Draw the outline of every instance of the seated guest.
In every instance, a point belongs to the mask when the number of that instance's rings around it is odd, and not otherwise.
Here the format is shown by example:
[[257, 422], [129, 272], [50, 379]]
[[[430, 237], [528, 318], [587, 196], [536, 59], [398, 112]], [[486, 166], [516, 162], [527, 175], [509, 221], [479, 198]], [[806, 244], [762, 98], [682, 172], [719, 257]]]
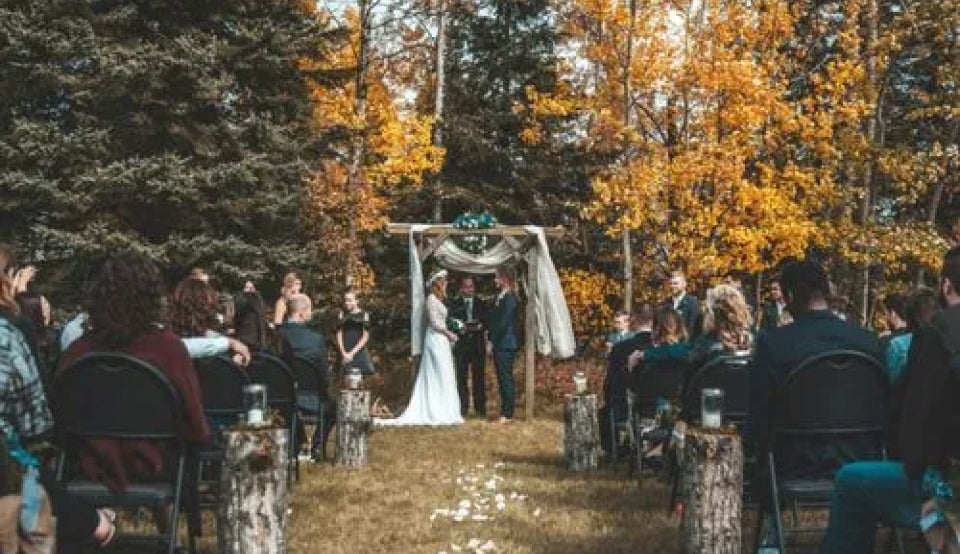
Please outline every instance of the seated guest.
[[906, 309], [908, 300], [905, 295], [897, 294], [892, 294], [887, 296], [884, 302], [884, 316], [888, 332], [881, 337], [881, 346], [884, 352], [894, 338], [909, 333], [906, 313]]
[[[315, 365], [321, 380], [317, 400], [323, 405], [324, 427], [316, 429], [312, 441], [312, 455], [315, 460], [319, 460], [322, 449], [336, 420], [336, 407], [329, 395], [327, 355], [324, 339], [321, 335], [307, 326], [312, 316], [312, 302], [306, 294], [295, 294], [290, 297], [286, 310], [287, 320], [279, 328], [279, 332], [285, 340], [284, 356], [289, 364], [293, 355], [302, 356]], [[318, 405], [308, 398], [305, 406], [299, 406], [315, 413]]]
[[612, 409], [617, 422], [621, 422], [627, 420], [627, 391], [630, 379], [628, 365], [628, 357], [632, 352], [645, 349], [651, 345], [652, 328], [654, 313], [654, 309], [651, 304], [645, 303], [636, 308], [631, 319], [631, 337], [614, 345], [608, 358], [607, 372], [603, 387], [605, 405], [600, 411], [599, 416], [600, 422], [601, 444], [610, 451], [612, 438], [609, 434], [609, 423], [610, 411]]
[[[110, 510], [98, 510], [66, 492], [53, 475], [42, 466], [42, 461], [33, 455], [34, 450], [53, 433], [53, 421], [36, 362], [22, 333], [6, 317], [0, 317], [0, 440], [8, 444], [14, 443], [38, 463], [39, 479], [50, 500], [56, 520], [56, 540], [60, 553], [80, 552], [85, 545], [107, 546], [115, 534], [114, 515]], [[0, 304], [14, 306], [14, 286], [7, 276], [0, 272]]]
[[707, 293], [703, 335], [694, 342], [690, 355], [691, 366], [697, 367], [720, 355], [746, 351], [748, 352], [752, 349], [754, 337], [752, 331], [753, 321], [750, 308], [746, 302], [740, 289], [729, 285], [720, 285], [710, 289]]
[[641, 362], [648, 363], [653, 362], [666, 363], [675, 362], [686, 366], [689, 359], [691, 347], [685, 325], [679, 313], [671, 307], [665, 305], [656, 312], [651, 338], [653, 344], [644, 349], [633, 352], [628, 358], [628, 365], [632, 371]]
[[[185, 338], [197, 338], [220, 339], [234, 355], [234, 361], [243, 367], [250, 362], [250, 353], [246, 346], [238, 340], [226, 337], [214, 330], [220, 323], [218, 317], [219, 297], [213, 287], [203, 280], [189, 277], [179, 283], [170, 298], [168, 306], [168, 321], [172, 330], [178, 335]], [[201, 351], [193, 358], [200, 358], [219, 355], [224, 352]]]
[[[755, 356], [749, 379], [750, 399], [747, 426], [747, 439], [761, 457], [766, 455], [774, 416], [772, 402], [775, 393], [789, 373], [802, 362], [814, 355], [835, 350], [851, 350], [861, 352], [880, 360], [880, 344], [873, 333], [843, 321], [831, 312], [829, 303], [830, 287], [824, 270], [813, 261], [791, 262], [783, 269], [781, 282], [788, 308], [794, 319], [793, 323], [761, 334], [757, 340]], [[862, 437], [855, 437], [841, 444], [804, 444], [799, 440], [786, 444], [777, 444], [778, 475], [782, 477], [832, 476], [834, 471], [852, 456], [861, 457], [879, 454], [871, 451], [873, 441], [861, 442]]]
[[948, 552], [946, 542], [956, 542], [956, 537], [946, 532], [945, 518], [930, 516], [921, 527], [921, 513], [943, 514], [937, 501], [941, 491], [949, 489], [945, 474], [960, 452], [960, 416], [958, 412], [960, 392], [958, 349], [960, 342], [960, 247], [953, 247], [945, 256], [942, 269], [941, 292], [947, 308], [936, 316], [930, 326], [923, 329], [914, 338], [916, 356], [904, 378], [906, 394], [899, 428], [902, 462], [890, 461], [858, 462], [844, 466], [836, 478], [836, 490], [831, 506], [828, 529], [820, 548], [823, 554], [865, 554], [874, 552], [876, 528], [879, 523], [910, 529], [922, 529], [929, 540], [939, 538], [930, 546], [937, 552]]
[[899, 306], [903, 311], [903, 327], [898, 327], [888, 336], [885, 351], [885, 368], [892, 385], [896, 385], [901, 379], [907, 367], [908, 357], [914, 334], [931, 323], [939, 308], [937, 296], [932, 290], [920, 288], [908, 297], [903, 298], [903, 303]]
[[[98, 277], [90, 288], [88, 301], [89, 307], [90, 329], [67, 350], [60, 363], [60, 371], [69, 371], [71, 364], [86, 353], [101, 351], [118, 351], [127, 353], [151, 363], [166, 375], [181, 397], [185, 419], [183, 426], [184, 437], [191, 443], [202, 444], [209, 441], [210, 433], [202, 407], [200, 390], [193, 364], [181, 339], [174, 333], [158, 325], [161, 307], [161, 276], [156, 266], [142, 255], [130, 252], [111, 257], [103, 264]], [[80, 451], [80, 468], [88, 478], [100, 482], [117, 491], [125, 490], [130, 477], [141, 479], [155, 479], [167, 472], [167, 445], [163, 442], [143, 440], [127, 441], [108, 439], [89, 439]]]

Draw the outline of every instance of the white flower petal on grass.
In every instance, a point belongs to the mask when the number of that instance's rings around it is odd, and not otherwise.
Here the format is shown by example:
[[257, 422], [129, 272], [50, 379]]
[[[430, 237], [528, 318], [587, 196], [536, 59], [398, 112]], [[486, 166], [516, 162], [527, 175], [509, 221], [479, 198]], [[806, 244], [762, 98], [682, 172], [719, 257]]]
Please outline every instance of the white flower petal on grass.
[[534, 518], [535, 517], [539, 517], [541, 514], [541, 510], [540, 508], [536, 508], [533, 513]]
[[507, 465], [503, 462], [497, 462], [494, 464], [494, 468], [500, 469], [501, 468], [505, 468], [506, 466]]
[[452, 544], [451, 546], [451, 550], [455, 552], [461, 552], [462, 550], [462, 548], [458, 545], [456, 544]]
[[496, 490], [497, 485], [496, 480], [492, 479], [487, 481], [484, 485], [487, 490]]
[[484, 543], [479, 539], [475, 538], [471, 538], [468, 542], [467, 547], [469, 549], [475, 549], [481, 546]]
[[489, 521], [491, 518], [488, 516], [481, 514], [474, 514], [471, 518], [475, 521]]
[[472, 503], [468, 500], [464, 500], [460, 501], [459, 506], [461, 509], [470, 508], [471, 504]]

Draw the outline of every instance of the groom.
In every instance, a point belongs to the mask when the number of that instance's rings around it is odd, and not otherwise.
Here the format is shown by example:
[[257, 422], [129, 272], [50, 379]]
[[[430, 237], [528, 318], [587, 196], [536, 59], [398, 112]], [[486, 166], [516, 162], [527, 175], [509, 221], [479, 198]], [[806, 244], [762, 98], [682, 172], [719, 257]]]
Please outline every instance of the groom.
[[462, 416], [467, 417], [470, 403], [469, 385], [472, 384], [472, 394], [475, 416], [486, 418], [485, 364], [486, 360], [485, 343], [486, 330], [483, 323], [487, 315], [487, 305], [475, 295], [475, 279], [466, 275], [461, 281], [459, 295], [449, 304], [450, 316], [464, 322], [464, 327], [454, 348], [457, 376], [457, 382]]

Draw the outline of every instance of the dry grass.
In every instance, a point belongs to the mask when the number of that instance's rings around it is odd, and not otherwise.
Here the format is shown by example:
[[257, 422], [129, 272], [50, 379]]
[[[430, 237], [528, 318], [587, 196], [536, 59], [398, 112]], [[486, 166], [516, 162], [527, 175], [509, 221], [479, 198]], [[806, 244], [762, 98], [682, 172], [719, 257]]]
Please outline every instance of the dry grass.
[[[665, 514], [665, 486], [648, 480], [642, 490], [628, 477], [625, 464], [615, 472], [609, 468], [587, 475], [573, 475], [561, 466], [562, 425], [555, 421], [518, 422], [509, 426], [473, 420], [456, 429], [377, 429], [371, 437], [371, 465], [356, 471], [325, 465], [307, 467], [295, 489], [289, 537], [292, 554], [324, 553], [425, 553], [454, 552], [450, 545], [466, 546], [471, 538], [493, 541], [501, 553], [564, 553], [677, 552], [677, 521]], [[494, 471], [504, 478], [497, 490], [529, 496], [525, 501], [508, 501], [505, 511], [494, 511], [494, 522], [456, 522], [444, 517], [429, 519], [436, 508], [455, 508], [461, 500], [470, 498], [455, 481], [461, 469], [490, 477]], [[506, 466], [494, 470], [499, 461]]]

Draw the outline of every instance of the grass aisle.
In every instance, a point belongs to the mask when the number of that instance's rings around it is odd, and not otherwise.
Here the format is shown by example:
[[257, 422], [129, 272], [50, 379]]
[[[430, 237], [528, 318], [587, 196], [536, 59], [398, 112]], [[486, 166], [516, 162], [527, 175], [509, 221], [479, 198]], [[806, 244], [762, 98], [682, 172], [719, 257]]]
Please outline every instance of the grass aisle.
[[[295, 486], [289, 546], [291, 554], [334, 553], [437, 553], [477, 552], [468, 545], [497, 547], [489, 552], [570, 554], [574, 553], [678, 552], [677, 523], [665, 515], [665, 487], [649, 479], [641, 490], [628, 476], [625, 464], [615, 473], [606, 468], [590, 475], [573, 475], [561, 467], [562, 424], [555, 421], [518, 422], [508, 426], [472, 420], [462, 427], [451, 429], [375, 429], [371, 437], [371, 466], [360, 470], [348, 470], [326, 465], [304, 467], [301, 481]], [[460, 510], [462, 501], [470, 501], [469, 508]]]

